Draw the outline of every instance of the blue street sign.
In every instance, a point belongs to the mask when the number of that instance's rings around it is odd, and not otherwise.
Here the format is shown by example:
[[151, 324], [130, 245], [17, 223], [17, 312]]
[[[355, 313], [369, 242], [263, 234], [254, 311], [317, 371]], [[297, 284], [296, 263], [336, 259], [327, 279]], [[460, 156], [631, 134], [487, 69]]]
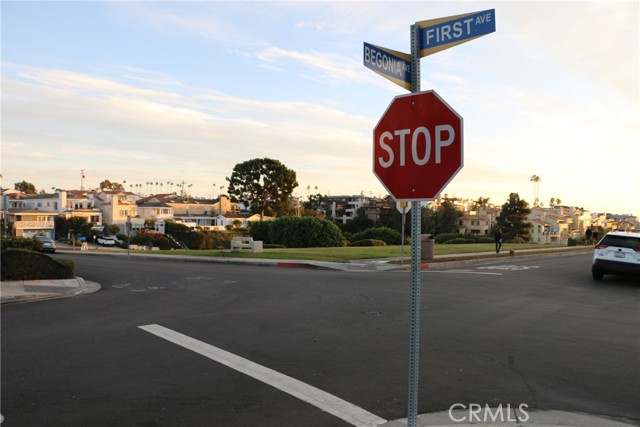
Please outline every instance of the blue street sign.
[[495, 9], [482, 11], [418, 22], [416, 24], [420, 27], [419, 48], [419, 56], [423, 57], [460, 44], [496, 31], [495, 16]]
[[404, 53], [370, 44], [365, 42], [363, 53], [363, 62], [366, 67], [406, 89], [410, 91], [411, 75], [411, 59], [410, 55]]

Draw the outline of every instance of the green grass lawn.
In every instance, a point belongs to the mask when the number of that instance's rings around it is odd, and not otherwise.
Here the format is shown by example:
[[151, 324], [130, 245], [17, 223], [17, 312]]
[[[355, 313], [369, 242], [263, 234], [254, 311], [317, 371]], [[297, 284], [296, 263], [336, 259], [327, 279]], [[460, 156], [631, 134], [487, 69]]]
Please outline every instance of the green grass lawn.
[[[224, 257], [243, 258], [274, 259], [307, 260], [342, 262], [364, 259], [393, 258], [402, 257], [401, 246], [397, 246], [359, 247], [306, 248], [265, 249], [263, 253], [237, 252], [231, 252], [227, 250], [186, 250], [154, 251], [155, 254]], [[487, 252], [495, 252], [495, 246], [492, 242], [484, 244], [435, 244], [435, 255], [441, 255]], [[522, 244], [503, 244], [502, 251], [507, 252], [511, 249], [517, 250], [534, 249], [544, 249], [553, 250], [558, 245]], [[410, 245], [404, 245], [404, 255], [406, 259], [410, 259]]]

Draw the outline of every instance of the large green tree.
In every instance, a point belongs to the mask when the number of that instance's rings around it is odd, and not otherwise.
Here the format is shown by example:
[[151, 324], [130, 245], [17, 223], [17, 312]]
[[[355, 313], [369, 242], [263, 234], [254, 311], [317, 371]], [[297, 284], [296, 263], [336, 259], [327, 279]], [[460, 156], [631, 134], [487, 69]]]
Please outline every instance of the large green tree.
[[104, 190], [124, 190], [124, 186], [122, 184], [115, 182], [111, 182], [110, 180], [106, 179], [99, 184], [99, 187]]
[[511, 193], [507, 202], [503, 204], [501, 212], [497, 218], [497, 224], [502, 230], [504, 239], [508, 241], [520, 236], [525, 242], [530, 240], [531, 224], [525, 220], [531, 211], [527, 202], [519, 197], [519, 193]]
[[32, 195], [37, 193], [35, 186], [32, 183], [24, 181], [22, 181], [14, 184], [14, 189], [20, 191], [25, 194]]
[[423, 233], [432, 234], [455, 233], [458, 219], [462, 214], [454, 205], [450, 200], [444, 200], [441, 205], [434, 210], [427, 208], [422, 208], [421, 220], [422, 224], [421, 227]]
[[229, 183], [227, 189], [232, 202], [240, 202], [250, 205], [252, 212], [260, 213], [262, 221], [266, 212], [278, 215], [286, 215], [292, 211], [291, 196], [298, 183], [296, 177], [296, 172], [288, 168], [278, 160], [267, 158], [259, 158], [246, 161], [235, 166], [230, 177], [225, 178]]

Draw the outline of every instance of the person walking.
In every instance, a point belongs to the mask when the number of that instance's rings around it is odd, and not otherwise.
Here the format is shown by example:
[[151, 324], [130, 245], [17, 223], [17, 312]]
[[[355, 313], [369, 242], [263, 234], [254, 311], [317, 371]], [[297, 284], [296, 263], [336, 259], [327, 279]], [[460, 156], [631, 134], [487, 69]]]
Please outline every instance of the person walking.
[[494, 236], [496, 252], [497, 254], [499, 253], [502, 246], [502, 232], [501, 228], [498, 227], [495, 232]]
[[590, 226], [585, 232], [585, 245], [590, 245], [591, 243], [592, 234], [592, 230]]

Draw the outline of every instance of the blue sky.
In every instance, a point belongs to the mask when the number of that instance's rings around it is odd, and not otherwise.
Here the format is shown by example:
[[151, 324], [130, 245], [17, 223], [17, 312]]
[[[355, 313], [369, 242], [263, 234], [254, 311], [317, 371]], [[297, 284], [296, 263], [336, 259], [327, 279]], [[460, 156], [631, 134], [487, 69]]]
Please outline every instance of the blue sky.
[[366, 42], [409, 53], [409, 25], [419, 21], [495, 8], [497, 32], [421, 59], [421, 89], [435, 89], [464, 119], [465, 166], [442, 193], [451, 196], [476, 198], [481, 196], [500, 206], [512, 191], [533, 202], [532, 174], [540, 175], [539, 196], [546, 205], [551, 197], [595, 211], [640, 214], [640, 175], [637, 170], [640, 127], [639, 55], [639, 5], [638, 1], [554, 2], [259, 2], [44, 2], [2, 1], [2, 186], [9, 187], [25, 179], [40, 189], [79, 189], [81, 168], [85, 170], [85, 188], [95, 187], [104, 179], [131, 184], [183, 182], [191, 185], [192, 195], [208, 196], [221, 190], [236, 164], [257, 157], [273, 157], [296, 171], [300, 185], [294, 194], [307, 196], [307, 186], [326, 194], [385, 195], [384, 189], [372, 173], [372, 130], [394, 96], [408, 93], [363, 66], [362, 45]]

